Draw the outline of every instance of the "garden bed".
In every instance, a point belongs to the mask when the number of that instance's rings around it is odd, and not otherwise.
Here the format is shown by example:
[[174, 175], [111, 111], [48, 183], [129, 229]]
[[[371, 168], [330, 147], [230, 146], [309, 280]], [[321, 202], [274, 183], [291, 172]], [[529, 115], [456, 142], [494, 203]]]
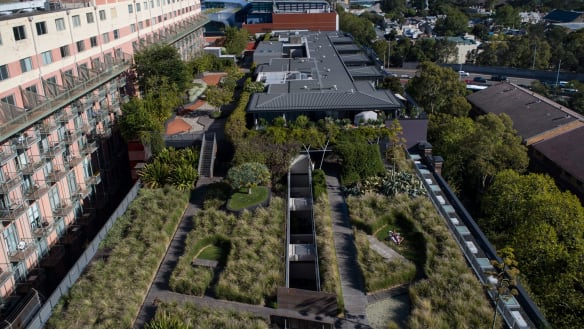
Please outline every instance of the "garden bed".
[[161, 189], [142, 189], [123, 215], [117, 220], [100, 246], [100, 250], [110, 249], [108, 260], [94, 259], [90, 266], [56, 307], [46, 327], [50, 328], [131, 328], [178, 224], [188, 201], [189, 192], [183, 192], [168, 187]]

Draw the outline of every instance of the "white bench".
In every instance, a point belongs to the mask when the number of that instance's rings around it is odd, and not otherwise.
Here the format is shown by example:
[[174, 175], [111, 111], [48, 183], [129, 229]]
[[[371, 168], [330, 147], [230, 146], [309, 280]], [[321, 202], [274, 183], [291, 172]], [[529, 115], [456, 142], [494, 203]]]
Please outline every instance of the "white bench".
[[444, 198], [442, 196], [438, 195], [437, 194], [436, 198], [442, 206], [443, 205], [446, 203], [446, 202]]
[[455, 225], [459, 225], [460, 224], [458, 219], [455, 217], [450, 217], [450, 219], [451, 223]]

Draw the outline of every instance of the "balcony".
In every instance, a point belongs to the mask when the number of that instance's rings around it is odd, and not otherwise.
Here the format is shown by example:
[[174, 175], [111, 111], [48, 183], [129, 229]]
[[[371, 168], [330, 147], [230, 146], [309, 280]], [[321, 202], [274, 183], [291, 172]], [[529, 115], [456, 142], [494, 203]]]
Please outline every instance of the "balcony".
[[81, 137], [82, 133], [79, 131], [71, 130], [73, 131], [67, 131], [65, 134], [64, 141], [67, 145], [71, 145], [73, 144]]
[[44, 122], [38, 126], [39, 131], [41, 134], [42, 135], [49, 135], [53, 132], [57, 130], [58, 126], [56, 123], [51, 121], [52, 122]]
[[65, 146], [63, 142], [52, 142], [50, 146], [49, 147], [48, 151], [46, 154], [47, 157], [54, 158], [63, 153]]
[[0, 220], [13, 220], [17, 219], [26, 212], [26, 208], [22, 202], [17, 202], [19, 203], [13, 203], [7, 208], [0, 208]]
[[87, 94], [87, 93], [104, 84], [121, 74], [131, 67], [132, 63], [131, 55], [125, 54], [121, 56], [114, 59], [112, 63], [99, 72], [93, 71], [77, 84], [68, 89], [59, 90], [58, 94], [54, 97], [50, 97], [42, 96], [37, 105], [30, 109], [18, 109], [10, 110], [4, 122], [0, 127], [0, 140], [6, 139], [38, 121], [48, 116]]
[[45, 180], [48, 184], [52, 185], [56, 183], [62, 179], [66, 176], [66, 172], [63, 170], [53, 170], [52, 172], [47, 175], [46, 174]]
[[[29, 148], [40, 141], [40, 134], [36, 133], [24, 133], [18, 137], [13, 139], [13, 145], [19, 150], [25, 150]], [[1, 128], [0, 128], [1, 131], [3, 129]]]
[[[20, 171], [24, 174], [31, 175], [42, 168], [43, 167], [45, 163], [42, 156], [36, 157], [37, 156], [32, 156], [28, 159], [31, 161], [25, 164], [20, 164], [19, 167]], [[44, 152], [41, 151], [41, 155], [44, 155]]]
[[32, 232], [32, 236], [35, 238], [40, 238], [48, 236], [52, 231], [54, 227], [53, 224], [50, 223], [46, 221], [43, 221], [39, 227], [33, 229]]
[[57, 206], [53, 209], [53, 215], [56, 216], [61, 217], [65, 217], [70, 213], [73, 211], [73, 206], [70, 204], [66, 202], [64, 202]]
[[101, 177], [100, 172], [96, 172], [91, 176], [86, 178], [86, 184], [89, 185], [97, 185], [101, 183]]
[[20, 241], [16, 250], [9, 252], [8, 255], [9, 261], [13, 263], [18, 263], [25, 260], [28, 257], [35, 252], [35, 245], [32, 243], [28, 243], [24, 241]]
[[49, 188], [46, 184], [40, 182], [36, 184], [35, 184], [31, 187], [23, 189], [23, 195], [25, 200], [29, 201], [33, 200], [37, 200], [47, 193]]
[[67, 123], [71, 120], [76, 116], [76, 113], [70, 112], [72, 113], [65, 111], [67, 110], [61, 110], [63, 111], [55, 116], [55, 120], [59, 123]]
[[17, 156], [16, 147], [13, 145], [4, 145], [0, 147], [0, 166], [4, 165]]
[[103, 121], [109, 116], [109, 112], [105, 109], [101, 109], [103, 110], [97, 110], [93, 113], [95, 113], [95, 117], [98, 122], [102, 122]]
[[98, 148], [96, 142], [89, 142], [85, 144], [81, 151], [83, 155], [88, 155], [93, 153], [97, 151]]
[[5, 176], [3, 181], [0, 181], [0, 190], [1, 194], [7, 194], [11, 191], [12, 191], [20, 185], [21, 185], [22, 181], [22, 177], [18, 174], [12, 174], [10, 175], [3, 175]]
[[64, 165], [66, 169], [66, 170], [70, 170], [75, 167], [84, 160], [82, 159], [84, 158], [77, 156], [67, 156], [65, 157], [64, 158]]

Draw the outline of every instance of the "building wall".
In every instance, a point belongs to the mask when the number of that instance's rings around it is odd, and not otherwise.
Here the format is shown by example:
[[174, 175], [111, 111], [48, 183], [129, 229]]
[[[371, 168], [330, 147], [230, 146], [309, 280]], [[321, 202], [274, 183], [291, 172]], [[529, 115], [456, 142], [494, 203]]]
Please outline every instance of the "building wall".
[[[70, 232], [69, 228], [91, 218], [97, 208], [107, 206], [108, 199], [115, 194], [120, 182], [129, 176], [128, 163], [119, 159], [125, 149], [114, 124], [121, 114], [121, 104], [129, 100], [126, 75], [132, 64], [132, 53], [152, 43], [163, 42], [174, 45], [185, 60], [204, 48], [200, 0], [158, 0], [136, 1], [96, 0], [95, 4], [62, 2], [63, 9], [36, 13], [26, 16], [2, 17], [0, 21], [0, 187], [0, 219], [3, 224], [0, 231], [0, 304], [4, 303], [7, 296], [15, 292], [18, 283], [26, 281], [31, 269], [59, 263], [60, 255], [50, 248], [57, 243], [64, 243]], [[126, 168], [116, 168], [119, 163], [125, 164]]]
[[303, 29], [317, 31], [338, 31], [338, 18], [335, 12], [323, 13], [301, 14], [296, 13], [292, 14], [272, 14], [272, 23], [248, 24], [243, 24], [242, 28], [246, 29], [251, 33], [263, 33], [270, 32], [274, 30], [286, 30]]

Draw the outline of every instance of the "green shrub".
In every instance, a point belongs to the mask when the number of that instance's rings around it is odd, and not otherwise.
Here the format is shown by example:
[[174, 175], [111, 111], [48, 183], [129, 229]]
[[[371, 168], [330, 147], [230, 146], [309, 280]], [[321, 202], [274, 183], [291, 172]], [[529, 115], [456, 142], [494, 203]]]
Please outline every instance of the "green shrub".
[[312, 171], [312, 178], [313, 196], [315, 200], [319, 200], [322, 197], [327, 197], [327, 192], [326, 177], [324, 171], [320, 169], [319, 169]]
[[[375, 144], [369, 144], [366, 142], [360, 142], [356, 141], [348, 142], [343, 141], [335, 145], [335, 152], [338, 153], [341, 158], [342, 166], [341, 178], [343, 185], [348, 185], [365, 178], [379, 175], [384, 173], [385, 169], [380, 155], [379, 145]], [[367, 158], [367, 161], [362, 160]]]
[[242, 328], [251, 329], [266, 329], [271, 328], [265, 319], [253, 314], [222, 309], [214, 309], [201, 307], [191, 303], [161, 303], [157, 309], [155, 317], [150, 323], [160, 324], [158, 323], [177, 325], [177, 327], [145, 327], [148, 329], [161, 329], [163, 328], [170, 329], [174, 328], [179, 329], [212, 328], [231, 329], [238, 329]]
[[225, 182], [218, 182], [207, 186], [206, 191], [204, 204], [204, 208], [207, 209], [213, 208], [218, 209], [224, 205], [227, 201], [231, 193], [231, 186]]
[[47, 324], [46, 328], [130, 328], [137, 315], [160, 263], [186, 206], [189, 194], [167, 187], [163, 189], [142, 189], [123, 216], [118, 219], [111, 229], [112, 235], [107, 237], [100, 247], [100, 251], [106, 248], [111, 250], [107, 260], [94, 260], [66, 295], [59, 302]]

